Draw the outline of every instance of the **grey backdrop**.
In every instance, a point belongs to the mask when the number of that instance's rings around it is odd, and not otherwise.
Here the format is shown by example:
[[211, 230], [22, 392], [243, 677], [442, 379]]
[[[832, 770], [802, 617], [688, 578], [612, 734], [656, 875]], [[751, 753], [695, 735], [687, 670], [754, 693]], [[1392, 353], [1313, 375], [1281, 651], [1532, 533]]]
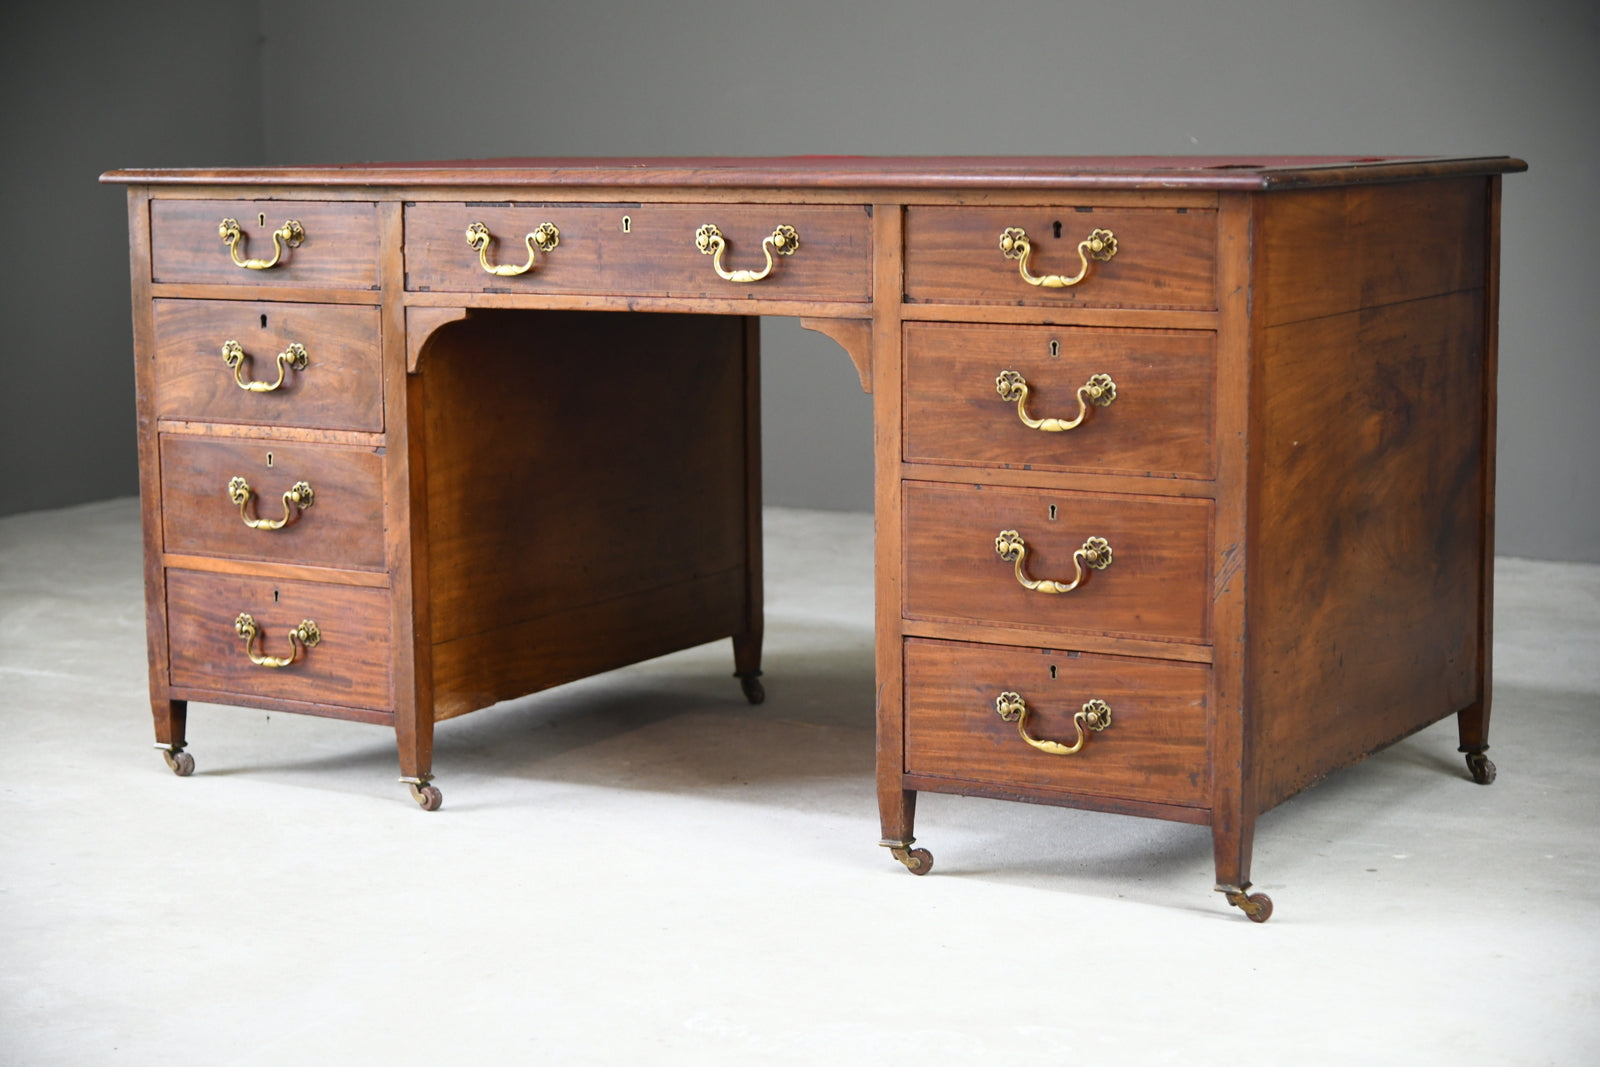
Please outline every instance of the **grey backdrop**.
[[[9, 59], [0, 69], [4, 285], [0, 285], [0, 514], [137, 492], [122, 191], [94, 184], [99, 171], [120, 166], [234, 165], [556, 154], [1440, 153], [1521, 155], [1533, 169], [1505, 180], [1497, 546], [1502, 554], [1600, 562], [1600, 374], [1596, 373], [1600, 147], [1600, 7], [1580, 0], [1213, 0], [1070, 0], [590, 0], [586, 3], [394, 0], [147, 0], [137, 4], [10, 1], [0, 19]], [[786, 319], [765, 321], [765, 454], [768, 503], [843, 509], [871, 508], [871, 408], [841, 350]]]

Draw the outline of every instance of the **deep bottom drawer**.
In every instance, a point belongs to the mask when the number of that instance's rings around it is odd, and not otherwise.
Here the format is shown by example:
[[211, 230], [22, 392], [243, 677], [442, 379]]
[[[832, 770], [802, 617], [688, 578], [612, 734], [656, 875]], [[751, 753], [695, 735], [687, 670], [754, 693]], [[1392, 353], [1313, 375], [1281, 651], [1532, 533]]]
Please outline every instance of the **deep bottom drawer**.
[[[167, 574], [168, 639], [171, 684], [178, 689], [196, 689], [374, 710], [392, 710], [389, 593], [382, 589], [171, 570]], [[314, 645], [297, 647], [287, 635], [309, 619], [321, 635]], [[242, 612], [252, 617], [260, 633], [248, 646], [235, 625]], [[294, 660], [282, 668], [263, 666], [252, 662], [249, 654]]]
[[[1210, 799], [1207, 735], [1208, 666], [1050, 650], [908, 639], [905, 646], [905, 770], [910, 774], [1045, 792], [1085, 794], [1157, 803], [1206, 807]], [[1019, 721], [1001, 718], [995, 701], [1003, 694], [1014, 694], [1027, 708], [1020, 725], [1035, 739], [1071, 746], [1084, 735], [1082, 749], [1068, 756], [1035, 749], [1019, 733]], [[1081, 730], [1073, 718], [1092, 699], [1108, 705], [1110, 723], [1101, 731]]]

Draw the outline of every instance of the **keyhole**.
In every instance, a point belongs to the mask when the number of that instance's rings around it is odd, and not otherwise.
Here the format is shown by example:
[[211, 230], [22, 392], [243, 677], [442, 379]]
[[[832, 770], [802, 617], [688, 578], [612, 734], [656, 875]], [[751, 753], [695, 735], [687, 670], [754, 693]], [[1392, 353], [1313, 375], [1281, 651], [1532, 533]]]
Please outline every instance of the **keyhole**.
[[274, 454], [270, 451], [266, 453], [266, 466], [269, 468], [273, 467], [274, 463]]
[[1058, 340], [1052, 339], [1049, 343], [1049, 352], [1051, 359], [1059, 358], [1060, 345]]
[[625, 215], [622, 218], [621, 230], [625, 233], [631, 233], [631, 216]]
[[1059, 221], [1052, 222], [1053, 236], [1058, 239], [1061, 237], [1062, 231], [1062, 223]]
[[[273, 601], [275, 604], [279, 602], [279, 590], [275, 589], [273, 591]], [[1054, 677], [1054, 667], [1052, 667], [1052, 677]]]
[[1051, 664], [1049, 668], [1050, 677], [1053, 681], [1057, 679], [1057, 665]]
[[1057, 505], [1051, 504], [1049, 508], [1048, 516], [1050, 521], [1056, 521], [1058, 512]]
[[[265, 227], [265, 216], [263, 212], [258, 215], [258, 225]], [[1057, 224], [1057, 236], [1059, 236], [1059, 224]]]
[[267, 326], [267, 315], [263, 313], [260, 316], [260, 325], [264, 330]]

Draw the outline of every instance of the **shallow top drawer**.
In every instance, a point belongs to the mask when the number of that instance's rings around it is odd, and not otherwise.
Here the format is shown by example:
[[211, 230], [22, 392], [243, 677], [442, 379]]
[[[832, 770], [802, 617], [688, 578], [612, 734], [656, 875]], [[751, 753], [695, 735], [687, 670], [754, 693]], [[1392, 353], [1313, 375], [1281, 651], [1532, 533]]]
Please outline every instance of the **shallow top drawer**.
[[905, 299], [912, 303], [980, 303], [1060, 307], [1141, 307], [1171, 309], [1213, 309], [1216, 305], [1216, 212], [1198, 208], [978, 207], [911, 206], [905, 216]]
[[222, 300], [153, 300], [157, 414], [168, 419], [377, 432], [383, 429], [379, 310], [368, 306]]
[[180, 200], [151, 201], [151, 238], [152, 278], [155, 283], [196, 283], [259, 286], [291, 286], [373, 290], [378, 288], [378, 232], [375, 204], [360, 202]]
[[595, 293], [661, 297], [864, 302], [870, 298], [871, 220], [865, 207], [820, 205], [414, 203], [405, 208], [406, 287], [412, 291], [482, 292], [538, 295]]

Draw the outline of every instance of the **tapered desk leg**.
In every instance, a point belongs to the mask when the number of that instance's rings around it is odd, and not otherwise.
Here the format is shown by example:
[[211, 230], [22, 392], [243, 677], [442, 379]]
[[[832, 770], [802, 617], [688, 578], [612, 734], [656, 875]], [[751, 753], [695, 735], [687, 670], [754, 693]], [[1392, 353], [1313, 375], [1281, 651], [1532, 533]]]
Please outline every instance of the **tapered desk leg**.
[[917, 795], [915, 791], [898, 788], [898, 783], [880, 784], [879, 799], [882, 834], [881, 846], [890, 849], [891, 855], [914, 874], [922, 875], [931, 870], [933, 859], [928, 849], [912, 847], [914, 841], [913, 828]]
[[1483, 497], [1481, 535], [1481, 579], [1479, 603], [1478, 701], [1457, 713], [1460, 748], [1474, 782], [1485, 785], [1494, 782], [1497, 768], [1487, 757], [1492, 685], [1493, 619], [1496, 469], [1498, 333], [1501, 177], [1490, 177], [1486, 207], [1485, 298], [1482, 437], [1480, 474]]
[[745, 502], [745, 555], [746, 559], [744, 629], [732, 636], [736, 674], [748, 703], [758, 705], [764, 702], [765, 694], [760, 678], [764, 622], [762, 496], [760, 430], [760, 318], [748, 315], [744, 320]]
[[1236, 808], [1230, 811], [1213, 811], [1213, 841], [1217, 891], [1224, 894], [1229, 904], [1239, 907], [1252, 922], [1264, 922], [1272, 915], [1272, 901], [1265, 894], [1249, 892], [1251, 859], [1256, 817]]
[[157, 749], [161, 750], [164, 760], [172, 771], [180, 777], [192, 775], [195, 764], [192, 756], [184, 750], [186, 746], [186, 723], [187, 701], [161, 698], [151, 700]]
[[400, 781], [408, 786], [410, 794], [423, 810], [430, 811], [438, 810], [442, 803], [442, 793], [432, 783], [431, 765], [434, 730], [432, 706], [425, 706], [416, 714], [409, 714], [403, 709], [396, 717], [396, 736], [401, 772]]
[[1494, 782], [1497, 772], [1494, 764], [1485, 754], [1489, 747], [1488, 736], [1490, 713], [1488, 700], [1484, 699], [1458, 712], [1459, 751], [1465, 755], [1466, 764], [1473, 780], [1479, 784], [1487, 785]]

